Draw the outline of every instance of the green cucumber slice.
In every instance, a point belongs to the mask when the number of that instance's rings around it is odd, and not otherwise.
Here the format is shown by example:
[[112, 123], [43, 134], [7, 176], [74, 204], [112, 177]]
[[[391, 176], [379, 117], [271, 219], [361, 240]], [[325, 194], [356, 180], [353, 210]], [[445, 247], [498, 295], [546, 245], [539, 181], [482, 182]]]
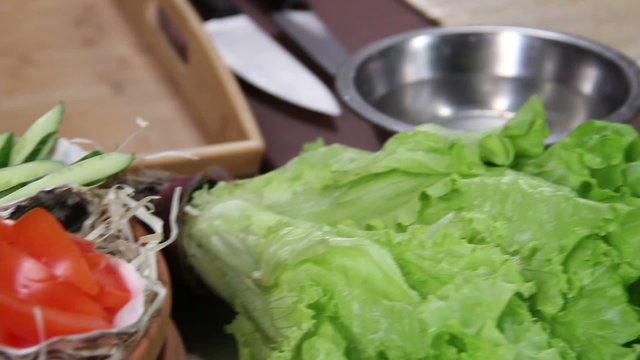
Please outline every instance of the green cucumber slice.
[[0, 197], [3, 197], [15, 191], [25, 185], [23, 183], [4, 190], [0, 191]]
[[57, 138], [57, 131], [45, 135], [41, 140], [34, 149], [25, 160], [24, 163], [37, 160], [43, 160], [48, 158], [56, 144]]
[[86, 154], [76, 161], [73, 163], [76, 163], [82, 161], [104, 154], [104, 152], [100, 150], [94, 150]]
[[13, 142], [14, 134], [10, 132], [0, 135], [0, 167], [5, 167], [8, 165], [12, 147], [13, 147]]
[[50, 134], [57, 131], [62, 119], [64, 111], [64, 103], [60, 102], [53, 108], [34, 122], [24, 134], [16, 143], [10, 154], [9, 165], [16, 165], [25, 162], [31, 153], [36, 150], [41, 141]]
[[81, 161], [77, 162], [47, 175], [22, 187], [0, 199], [0, 204], [5, 203], [33, 195], [45, 188], [53, 187], [66, 184], [84, 185], [93, 183], [106, 178], [126, 168], [134, 159], [134, 155], [114, 152], [113, 152], [100, 155]]
[[15, 186], [35, 180], [52, 172], [60, 169], [65, 166], [64, 162], [51, 160], [39, 160], [37, 161], [29, 162], [0, 169], [0, 191], [6, 190]]

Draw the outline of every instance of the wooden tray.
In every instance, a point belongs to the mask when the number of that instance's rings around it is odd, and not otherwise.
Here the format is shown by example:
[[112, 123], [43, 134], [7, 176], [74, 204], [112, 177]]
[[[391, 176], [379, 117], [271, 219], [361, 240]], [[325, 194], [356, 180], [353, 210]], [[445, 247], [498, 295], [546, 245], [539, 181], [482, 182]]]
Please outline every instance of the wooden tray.
[[93, 140], [107, 150], [113, 150], [137, 129], [135, 119], [139, 116], [150, 124], [124, 149], [142, 156], [168, 151], [188, 152], [197, 156], [198, 161], [176, 156], [136, 161], [136, 165], [154, 166], [181, 173], [192, 173], [210, 165], [222, 166], [235, 176], [248, 176], [257, 172], [264, 150], [264, 142], [251, 112], [236, 80], [223, 63], [200, 26], [199, 18], [186, 0], [60, 0], [56, 1], [0, 1], [0, 50], [3, 54], [0, 61], [0, 132], [11, 131], [19, 135], [38, 117], [60, 101], [66, 102], [66, 111], [60, 135], [69, 138], [85, 138]]

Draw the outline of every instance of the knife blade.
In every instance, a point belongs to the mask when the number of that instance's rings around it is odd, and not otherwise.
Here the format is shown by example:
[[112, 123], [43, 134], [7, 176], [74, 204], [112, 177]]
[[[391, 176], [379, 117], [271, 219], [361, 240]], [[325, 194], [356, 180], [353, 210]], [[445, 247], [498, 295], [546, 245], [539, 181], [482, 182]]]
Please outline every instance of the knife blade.
[[305, 0], [271, 0], [273, 12], [273, 18], [287, 35], [299, 46], [303, 49], [326, 71], [331, 75], [335, 75], [339, 67], [349, 56], [348, 52], [344, 46], [335, 36], [321, 19], [316, 14]]
[[229, 67], [240, 77], [258, 88], [279, 98], [304, 108], [331, 116], [338, 116], [341, 112], [340, 105], [331, 91], [317, 76], [282, 46], [272, 38], [256, 23], [247, 15], [241, 12], [238, 7], [229, 0], [191, 0], [192, 4], [204, 21], [202, 26], [212, 40], [216, 49]]

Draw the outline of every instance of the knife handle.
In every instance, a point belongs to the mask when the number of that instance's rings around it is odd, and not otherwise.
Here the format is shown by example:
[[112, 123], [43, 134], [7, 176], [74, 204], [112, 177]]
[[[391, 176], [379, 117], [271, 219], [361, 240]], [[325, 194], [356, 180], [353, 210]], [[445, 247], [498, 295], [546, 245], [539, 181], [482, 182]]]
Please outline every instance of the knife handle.
[[240, 14], [240, 9], [230, 0], [191, 0], [191, 3], [194, 7], [203, 20], [208, 20], [214, 18], [220, 18]]
[[297, 10], [307, 10], [311, 8], [307, 1], [303, 0], [270, 0], [273, 11], [293, 9]]

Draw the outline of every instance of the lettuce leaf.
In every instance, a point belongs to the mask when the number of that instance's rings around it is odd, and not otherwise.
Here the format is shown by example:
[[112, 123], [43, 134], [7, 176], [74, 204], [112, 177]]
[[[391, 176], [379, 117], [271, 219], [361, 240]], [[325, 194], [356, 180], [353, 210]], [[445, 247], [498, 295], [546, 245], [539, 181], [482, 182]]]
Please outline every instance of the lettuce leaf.
[[640, 184], [640, 139], [631, 126], [598, 121], [584, 123], [553, 146], [544, 146], [548, 131], [541, 102], [534, 97], [502, 128], [479, 131], [460, 131], [429, 124], [393, 136], [379, 151], [369, 152], [340, 145], [308, 144], [300, 155], [281, 168], [255, 178], [226, 182], [195, 192], [188, 208], [183, 246], [189, 262], [209, 286], [232, 305], [239, 313], [228, 329], [237, 339], [240, 359], [634, 359], [638, 357], [640, 286]]

